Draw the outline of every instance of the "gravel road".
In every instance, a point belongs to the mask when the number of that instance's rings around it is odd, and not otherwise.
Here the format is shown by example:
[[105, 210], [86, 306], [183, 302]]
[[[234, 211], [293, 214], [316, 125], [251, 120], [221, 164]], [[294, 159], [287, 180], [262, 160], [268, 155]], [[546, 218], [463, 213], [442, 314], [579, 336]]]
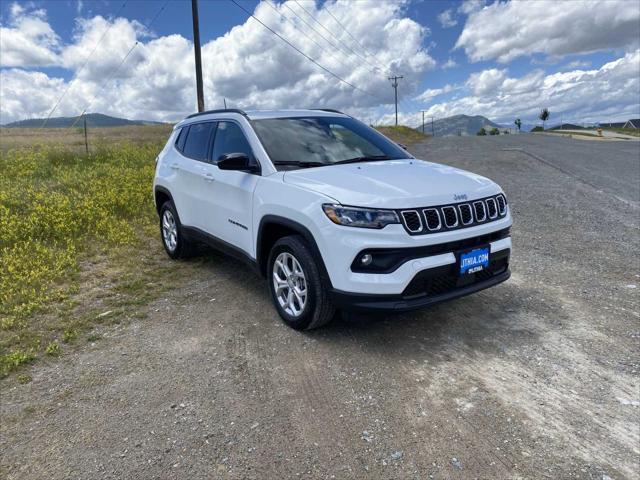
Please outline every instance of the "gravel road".
[[106, 332], [104, 338], [62, 358], [33, 366], [31, 384], [20, 385], [12, 378], [1, 383], [0, 475], [10, 479], [200, 478], [261, 479], [298, 478], [451, 478], [557, 478], [640, 479], [639, 286], [640, 142], [593, 142], [533, 135], [511, 135], [496, 137], [440, 138], [412, 147], [416, 156], [469, 169], [497, 180], [506, 191], [515, 217], [511, 280], [498, 287], [433, 308], [392, 317], [339, 321], [324, 329], [308, 333], [293, 332], [278, 321], [263, 283], [241, 264], [211, 252], [211, 261], [183, 288], [149, 306], [149, 316]]

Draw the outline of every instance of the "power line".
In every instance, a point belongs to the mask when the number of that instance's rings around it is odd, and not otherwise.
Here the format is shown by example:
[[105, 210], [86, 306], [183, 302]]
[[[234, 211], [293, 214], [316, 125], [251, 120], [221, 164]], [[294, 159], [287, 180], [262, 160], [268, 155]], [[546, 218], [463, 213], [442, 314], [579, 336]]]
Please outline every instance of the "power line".
[[[103, 82], [98, 91], [93, 97], [87, 106], [83, 109], [81, 113], [69, 128], [70, 129], [74, 127], [82, 116], [83, 116], [106, 86], [114, 77], [140, 42], [137, 39], [136, 41], [123, 58], [118, 66], [114, 69], [109, 77]], [[151, 27], [165, 8], [170, 0], [166, 0], [149, 23], [145, 26], [147, 30]]]
[[[412, 101], [408, 101], [402, 98], [398, 99], [397, 96], [397, 87], [395, 99], [396, 105], [396, 120], [397, 118], [397, 103], [404, 105], [407, 110], [419, 110], [419, 106]], [[346, 28], [328, 9], [325, 5], [325, 10], [340, 26], [348, 35], [356, 41], [362, 50], [372, 56], [366, 49]], [[336, 35], [319, 21], [296, 0], [293, 0], [310, 18], [332, 36]], [[343, 43], [345, 47], [349, 49], [355, 55], [363, 60], [375, 70], [379, 71], [382, 69], [373, 65], [364, 57], [350, 47], [345, 43]], [[326, 40], [326, 38], [293, 11], [287, 4], [284, 5], [290, 10], [301, 20], [319, 35]], [[391, 71], [385, 67], [381, 68], [391, 76], [397, 77]], [[338, 48], [331, 42], [330, 42], [334, 48]], [[375, 60], [381, 65], [379, 61]], [[377, 73], [374, 70], [373, 73]]]
[[[268, 0], [262, 0], [262, 2], [271, 8], [275, 12], [283, 19], [292, 25], [295, 29], [312, 42], [323, 52], [339, 62], [343, 66], [351, 69], [354, 66], [348, 64], [333, 52], [322, 45], [309, 35], [302, 29], [292, 20], [286, 16], [281, 12]], [[291, 12], [295, 15], [301, 20], [304, 21], [304, 20], [297, 16], [295, 12]]]
[[[115, 22], [109, 24], [109, 25], [92, 50], [88, 55], [85, 60], [81, 67], [76, 71], [73, 79], [69, 83], [64, 91], [57, 101], [54, 106], [45, 119], [42, 124], [40, 128], [44, 128], [54, 112], [57, 108], [70, 89], [72, 85], [86, 66], [100, 44], [104, 39], [108, 33], [111, 29]], [[129, 0], [125, 0], [119, 9], [114, 16], [116, 19], [118, 16], [124, 8], [128, 1]]]
[[382, 62], [379, 61], [376, 56], [366, 49], [358, 39], [354, 37], [348, 29], [332, 14], [327, 5], [325, 4], [324, 9], [341, 28], [347, 35], [353, 39], [356, 43], [365, 53], [373, 58], [377, 62], [375, 63], [383, 67]]
[[[293, 0], [310, 18], [322, 28], [330, 34], [330, 35], [334, 36], [336, 35], [332, 32], [321, 23], [296, 0]], [[382, 69], [378, 66], [372, 65], [366, 57], [364, 57], [350, 47], [348, 45], [344, 44], [345, 47], [355, 55], [360, 58], [376, 70], [381, 70], [387, 73], [392, 73], [388, 70]]]
[[[341, 48], [333, 42], [327, 38], [308, 22], [303, 18], [286, 3], [282, 5], [289, 10], [301, 21], [321, 38], [338, 51], [347, 57], [349, 57], [350, 54]], [[372, 71], [368, 68], [373, 74], [378, 74], [380, 70], [377, 66]]]
[[299, 53], [323, 70], [342, 82], [356, 90], [358, 90], [372, 97], [385, 102], [381, 98], [349, 82], [341, 77], [322, 65], [298, 48], [259, 19], [235, 0], [228, 0], [246, 13], [252, 18], [258, 22], [264, 27]]

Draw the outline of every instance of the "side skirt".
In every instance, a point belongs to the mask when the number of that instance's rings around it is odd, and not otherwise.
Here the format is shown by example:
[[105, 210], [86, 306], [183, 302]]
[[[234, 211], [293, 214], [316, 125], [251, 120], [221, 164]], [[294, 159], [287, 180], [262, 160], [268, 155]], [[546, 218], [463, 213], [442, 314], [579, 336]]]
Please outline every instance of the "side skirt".
[[183, 225], [182, 228], [184, 234], [189, 240], [202, 243], [218, 251], [243, 262], [249, 266], [254, 272], [260, 276], [260, 269], [257, 261], [244, 251], [233, 245], [210, 234], [202, 230], [195, 227], [189, 227]]

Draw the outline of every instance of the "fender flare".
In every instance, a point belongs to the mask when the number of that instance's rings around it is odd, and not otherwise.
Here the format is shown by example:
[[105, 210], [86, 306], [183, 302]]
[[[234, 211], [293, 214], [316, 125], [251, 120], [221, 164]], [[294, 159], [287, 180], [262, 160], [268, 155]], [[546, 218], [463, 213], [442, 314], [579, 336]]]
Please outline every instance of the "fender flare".
[[154, 201], [156, 209], [156, 210], [159, 214], [159, 210], [161, 206], [162, 205], [157, 205], [156, 201], [156, 197], [157, 193], [161, 193], [166, 194], [174, 205], [175, 205], [171, 192], [166, 188], [162, 186], [161, 186], [156, 185], [154, 189]]
[[256, 259], [260, 267], [261, 274], [266, 277], [266, 264], [269, 253], [262, 251], [262, 236], [266, 226], [271, 225], [279, 225], [285, 227], [294, 231], [303, 237], [307, 242], [320, 270], [321, 276], [322, 274], [332, 288], [331, 280], [325, 265], [324, 260], [318, 247], [315, 238], [308, 228], [301, 224], [288, 218], [275, 215], [266, 215], [260, 220], [256, 242]]

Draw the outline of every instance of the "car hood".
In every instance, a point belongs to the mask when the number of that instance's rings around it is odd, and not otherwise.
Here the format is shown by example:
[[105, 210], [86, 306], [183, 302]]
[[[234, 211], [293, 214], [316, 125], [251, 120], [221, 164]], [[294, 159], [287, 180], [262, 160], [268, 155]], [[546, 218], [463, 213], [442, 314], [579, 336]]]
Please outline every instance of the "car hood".
[[413, 208], [434, 205], [439, 205], [489, 196], [500, 192], [500, 188], [493, 182], [485, 177], [452, 167], [415, 159], [366, 162], [310, 168], [284, 172], [284, 181], [328, 196], [344, 205], [383, 208]]

